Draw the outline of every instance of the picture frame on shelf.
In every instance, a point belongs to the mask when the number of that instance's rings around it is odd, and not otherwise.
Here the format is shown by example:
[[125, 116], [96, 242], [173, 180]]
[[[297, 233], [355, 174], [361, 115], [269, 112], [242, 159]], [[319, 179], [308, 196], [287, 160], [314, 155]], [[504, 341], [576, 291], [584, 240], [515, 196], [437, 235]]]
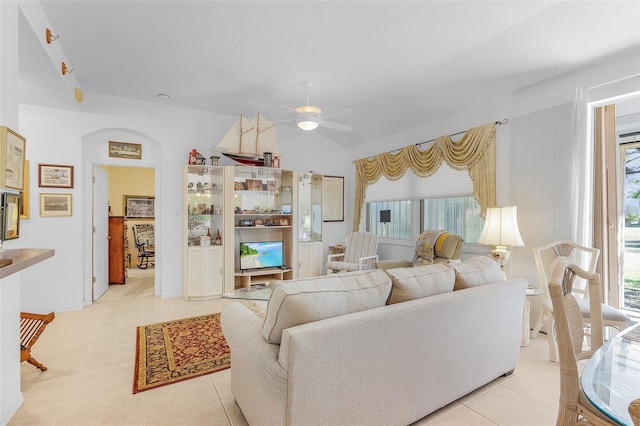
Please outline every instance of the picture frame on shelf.
[[289, 226], [290, 224], [290, 222], [288, 218], [280, 218], [278, 222], [279, 226]]
[[234, 190], [245, 190], [246, 188], [246, 183], [240, 182], [234, 182]]
[[155, 196], [149, 196], [124, 195], [123, 194], [125, 217], [131, 219], [154, 219], [155, 215]]
[[264, 225], [264, 220], [262, 219], [255, 219], [254, 222], [254, 226], [259, 227], [263, 227]]
[[2, 194], [2, 241], [20, 238], [20, 211], [21, 197], [19, 194], [6, 192]]
[[74, 166], [68, 165], [38, 164], [38, 186], [48, 188], [74, 188]]
[[72, 216], [72, 194], [68, 193], [40, 193], [40, 216], [47, 217]]
[[0, 126], [0, 187], [3, 187], [20, 190], [19, 191], [23, 190], [24, 184], [24, 163], [26, 159], [25, 155], [26, 143], [26, 138], [5, 126]]
[[109, 153], [109, 157], [114, 158], [131, 159], [142, 160], [142, 144], [113, 141], [108, 141]]
[[254, 191], [262, 191], [262, 181], [258, 179], [247, 179], [246, 182], [247, 186], [247, 190]]

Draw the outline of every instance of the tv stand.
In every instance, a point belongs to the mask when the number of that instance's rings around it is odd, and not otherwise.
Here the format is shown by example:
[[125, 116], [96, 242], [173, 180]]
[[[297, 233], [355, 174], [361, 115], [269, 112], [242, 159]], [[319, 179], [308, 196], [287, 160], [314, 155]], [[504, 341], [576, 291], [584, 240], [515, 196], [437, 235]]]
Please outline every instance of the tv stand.
[[276, 268], [272, 269], [252, 270], [242, 270], [244, 271], [237, 270], [235, 273], [235, 288], [249, 288], [253, 285], [258, 284], [267, 284], [271, 281], [278, 280], [288, 280], [293, 279], [293, 272], [291, 268], [285, 269]]

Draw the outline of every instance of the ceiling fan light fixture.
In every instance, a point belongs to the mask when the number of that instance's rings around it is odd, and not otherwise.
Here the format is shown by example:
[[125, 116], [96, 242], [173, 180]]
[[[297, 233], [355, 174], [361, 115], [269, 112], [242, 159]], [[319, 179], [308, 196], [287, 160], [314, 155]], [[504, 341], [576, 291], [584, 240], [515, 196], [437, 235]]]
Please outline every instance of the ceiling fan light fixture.
[[307, 106], [300, 106], [296, 108], [295, 107], [295, 111], [301, 114], [309, 113], [317, 115], [321, 114], [322, 110], [318, 107], [310, 105], [305, 105]]
[[318, 122], [307, 119], [302, 120], [304, 121], [299, 121], [297, 124], [300, 129], [309, 131], [312, 130], [316, 129], [318, 126]]

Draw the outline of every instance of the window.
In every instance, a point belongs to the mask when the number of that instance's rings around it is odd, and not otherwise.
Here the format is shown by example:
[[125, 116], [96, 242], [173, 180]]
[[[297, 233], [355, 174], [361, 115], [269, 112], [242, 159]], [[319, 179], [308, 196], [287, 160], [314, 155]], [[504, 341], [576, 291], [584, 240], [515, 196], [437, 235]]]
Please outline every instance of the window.
[[421, 230], [439, 229], [444, 230], [450, 233], [460, 235], [466, 243], [478, 243], [484, 224], [484, 220], [480, 215], [480, 206], [476, 200], [471, 196], [464, 196], [460, 197], [438, 198], [425, 199], [421, 201]]
[[367, 204], [366, 223], [366, 230], [382, 237], [387, 238], [414, 239], [412, 232], [412, 202], [409, 200], [401, 201], [377, 202]]

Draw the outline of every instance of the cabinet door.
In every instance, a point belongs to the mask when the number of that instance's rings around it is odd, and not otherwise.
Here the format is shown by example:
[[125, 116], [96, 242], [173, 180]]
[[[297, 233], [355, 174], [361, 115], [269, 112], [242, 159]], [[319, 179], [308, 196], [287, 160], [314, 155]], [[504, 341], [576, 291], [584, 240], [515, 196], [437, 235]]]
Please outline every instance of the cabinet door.
[[205, 248], [205, 268], [204, 273], [205, 277], [204, 290], [206, 295], [209, 296], [215, 295], [216, 296], [222, 295], [223, 291], [223, 276], [222, 249], [219, 245], [214, 247], [209, 247]]
[[298, 250], [299, 273], [298, 278], [304, 278], [318, 276], [322, 275], [322, 267], [323, 263], [322, 254], [322, 244], [321, 240], [316, 242], [299, 242]]
[[193, 246], [188, 248], [187, 277], [187, 284], [185, 297], [188, 299], [195, 299], [210, 298], [222, 295], [222, 251], [221, 247], [197, 247]]

